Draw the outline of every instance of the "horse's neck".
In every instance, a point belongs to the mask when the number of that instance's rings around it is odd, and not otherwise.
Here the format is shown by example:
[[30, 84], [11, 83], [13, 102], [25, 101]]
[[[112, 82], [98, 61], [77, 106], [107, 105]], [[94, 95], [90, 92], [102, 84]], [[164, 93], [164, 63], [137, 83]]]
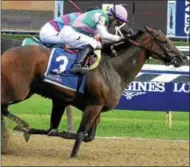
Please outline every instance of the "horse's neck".
[[110, 62], [115, 71], [117, 72], [121, 79], [121, 81], [120, 85], [122, 89], [126, 88], [127, 85], [133, 80], [134, 80], [137, 75], [143, 66], [145, 62], [147, 57], [146, 56], [146, 52], [137, 47], [133, 46], [130, 47], [130, 48], [125, 51], [120, 55], [117, 57], [113, 58]]

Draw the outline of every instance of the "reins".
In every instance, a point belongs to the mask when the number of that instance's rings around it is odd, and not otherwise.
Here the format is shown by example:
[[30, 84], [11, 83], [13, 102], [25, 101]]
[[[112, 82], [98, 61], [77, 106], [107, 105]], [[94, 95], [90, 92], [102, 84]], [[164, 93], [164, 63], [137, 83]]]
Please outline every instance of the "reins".
[[[115, 47], [116, 47], [127, 42], [128, 42], [134, 46], [139, 48], [143, 50], [147, 50], [161, 57], [163, 60], [166, 59], [166, 56], [158, 53], [152, 50], [153, 44], [153, 42], [150, 50], [149, 48], [148, 48], [138, 43], [131, 39], [124, 39], [124, 40], [117, 43], [112, 44], [110, 47], [111, 50], [114, 56], [117, 56], [117, 51], [116, 53]], [[159, 35], [160, 31], [154, 36], [149, 32], [147, 31], [152, 39], [153, 40], [155, 40], [158, 45], [159, 45], [161, 49], [163, 49], [165, 53], [167, 53], [165, 49], [159, 42], [155, 37]]]

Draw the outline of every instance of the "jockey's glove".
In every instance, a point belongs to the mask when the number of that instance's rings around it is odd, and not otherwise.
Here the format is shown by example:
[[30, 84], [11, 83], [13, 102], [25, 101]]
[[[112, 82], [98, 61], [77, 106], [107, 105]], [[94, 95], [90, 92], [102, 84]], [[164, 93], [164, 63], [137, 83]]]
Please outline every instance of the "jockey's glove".
[[120, 36], [120, 40], [117, 42], [125, 41], [126, 40], [126, 36]]

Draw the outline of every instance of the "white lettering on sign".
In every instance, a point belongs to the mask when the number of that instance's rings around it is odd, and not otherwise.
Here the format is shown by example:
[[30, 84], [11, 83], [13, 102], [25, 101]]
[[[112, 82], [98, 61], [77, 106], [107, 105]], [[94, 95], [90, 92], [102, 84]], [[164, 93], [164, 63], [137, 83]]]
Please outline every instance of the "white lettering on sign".
[[164, 92], [165, 90], [165, 83], [161, 82], [139, 82], [133, 81], [135, 82], [130, 83], [127, 89], [127, 90], [138, 91], [142, 91], [146, 92], [144, 91], [153, 92]]
[[186, 0], [185, 3], [185, 14], [184, 23], [185, 27], [184, 25], [184, 30], [185, 34], [189, 35], [190, 33], [190, 24], [189, 26], [190, 18], [190, 1], [188, 0]]
[[[134, 81], [130, 83], [127, 88], [125, 88], [123, 92], [123, 96], [125, 96], [127, 100], [131, 100], [132, 98], [140, 95], [144, 95], [149, 92], [151, 92], [164, 93], [166, 90], [165, 84], [167, 83], [161, 82], [144, 82]], [[172, 83], [172, 89], [174, 93], [190, 93], [190, 83]]]
[[165, 83], [161, 82], [143, 82], [133, 81], [133, 82], [129, 84], [129, 85], [125, 90], [124, 88], [123, 95], [124, 96], [125, 96], [127, 100], [131, 100], [132, 98], [136, 96], [143, 95], [149, 92], [159, 92], [161, 93], [165, 91]]
[[179, 92], [190, 93], [190, 83], [178, 84], [180, 83], [174, 83], [174, 88], [173, 92]]

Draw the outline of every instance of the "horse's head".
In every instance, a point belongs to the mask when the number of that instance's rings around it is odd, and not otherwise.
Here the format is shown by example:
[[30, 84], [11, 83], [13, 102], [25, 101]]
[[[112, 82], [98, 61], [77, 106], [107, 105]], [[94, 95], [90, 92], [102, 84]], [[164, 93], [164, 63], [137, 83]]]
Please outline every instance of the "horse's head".
[[149, 52], [150, 50], [150, 56], [156, 59], [159, 59], [165, 62], [165, 64], [169, 65], [172, 64], [176, 67], [179, 67], [184, 64], [187, 59], [189, 58], [182, 53], [176, 48], [171, 40], [166, 37], [166, 36], [161, 30], [157, 29], [153, 29], [149, 27], [145, 26], [145, 29], [146, 31], [142, 41], [141, 45], [148, 49]]

